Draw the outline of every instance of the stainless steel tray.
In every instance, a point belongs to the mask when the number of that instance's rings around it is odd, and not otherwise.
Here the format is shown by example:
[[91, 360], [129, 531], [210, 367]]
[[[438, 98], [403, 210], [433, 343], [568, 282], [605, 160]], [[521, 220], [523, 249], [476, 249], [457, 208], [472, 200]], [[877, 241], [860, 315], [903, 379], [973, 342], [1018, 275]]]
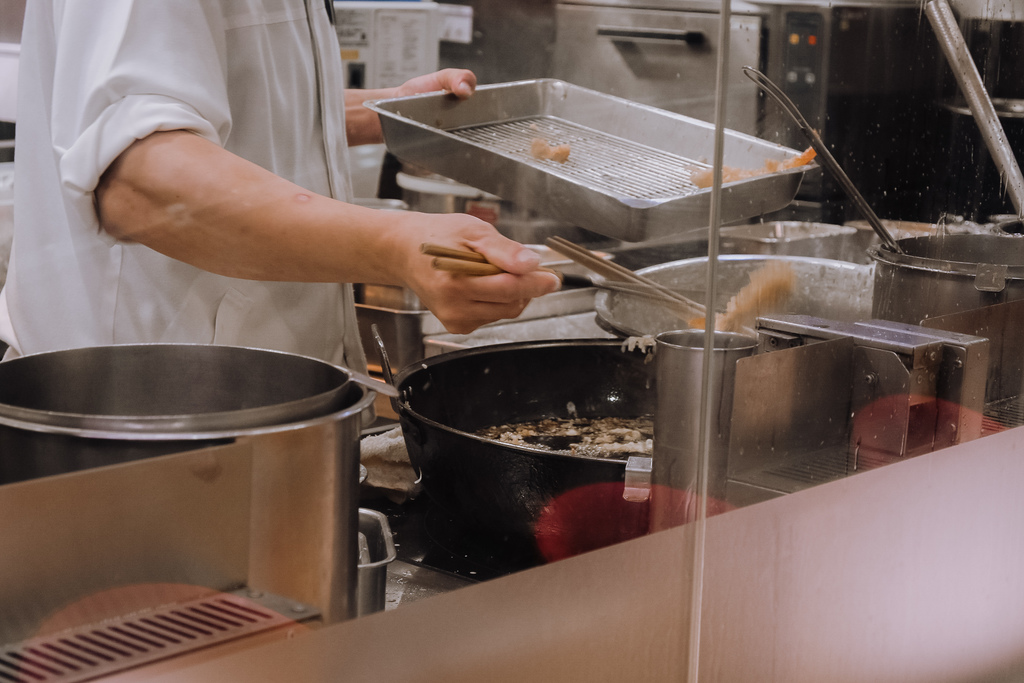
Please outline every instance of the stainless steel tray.
[[[713, 154], [714, 128], [713, 124], [551, 79], [479, 86], [474, 96], [464, 101], [440, 92], [366, 103], [380, 116], [387, 148], [400, 159], [586, 229], [623, 241], [643, 241], [704, 227], [709, 223], [711, 189], [698, 189], [691, 180], [692, 173], [708, 168]], [[724, 222], [738, 221], [780, 209], [794, 199], [806, 166], [726, 184], [723, 188], [721, 217]], [[724, 165], [752, 169], [762, 168], [766, 160], [786, 161], [800, 152], [728, 129], [725, 133]], [[538, 136], [553, 145], [569, 144], [571, 152], [566, 163], [533, 158], [529, 143]]]

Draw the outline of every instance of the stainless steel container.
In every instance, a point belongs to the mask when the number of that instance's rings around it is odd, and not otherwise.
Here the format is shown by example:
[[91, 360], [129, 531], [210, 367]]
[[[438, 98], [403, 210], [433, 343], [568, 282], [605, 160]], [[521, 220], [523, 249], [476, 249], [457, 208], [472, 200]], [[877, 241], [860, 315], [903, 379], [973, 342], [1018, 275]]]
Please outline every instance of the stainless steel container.
[[1024, 298], [1024, 238], [1007, 235], [947, 235], [904, 239], [897, 241], [905, 254], [896, 254], [882, 246], [873, 247], [870, 252], [875, 262], [873, 305], [873, 318], [916, 324], [928, 318], [974, 309]]
[[[687, 498], [677, 492], [697, 493], [698, 475], [702, 451], [700, 440], [703, 366], [704, 358], [704, 332], [699, 330], [666, 331], [656, 337], [657, 409], [655, 415], [655, 435], [652, 468], [651, 529], [658, 530], [691, 521], [687, 514]], [[733, 398], [737, 361], [754, 353], [758, 342], [755, 338], [735, 333], [715, 332], [712, 349], [710, 385], [707, 390], [711, 432], [708, 436], [707, 491], [709, 498], [721, 501], [725, 498]]]
[[[0, 364], [0, 484], [189, 450], [228, 441], [236, 437], [288, 429], [316, 420], [351, 421], [357, 433], [360, 414], [372, 403], [371, 392], [352, 381], [350, 371], [316, 359], [274, 351], [228, 346], [181, 344], [133, 344], [81, 348], [29, 355]], [[344, 450], [357, 452], [357, 434]]]
[[823, 223], [799, 221], [776, 221], [772, 222], [722, 227], [721, 232], [721, 253], [774, 254], [834, 259], [862, 263], [870, 263], [867, 253], [869, 238], [854, 227]]
[[[693, 176], [707, 170], [714, 150], [713, 124], [552, 79], [480, 86], [473, 97], [462, 101], [439, 92], [365, 103], [380, 116], [388, 149], [399, 158], [443, 176], [479, 188], [547, 216], [616, 239], [633, 242], [672, 236], [707, 226], [712, 189], [698, 187]], [[758, 175], [726, 184], [721, 197], [722, 219], [730, 223], [783, 208], [793, 200], [808, 165]], [[731, 130], [725, 132], [723, 164], [758, 170], [768, 161], [789, 162], [799, 157], [800, 152]], [[571, 156], [564, 163], [536, 158], [531, 152], [532, 141], [539, 137], [548, 142], [571, 145]]]
[[[33, 479], [1, 488], [8, 491], [43, 481], [61, 481], [75, 477], [43, 477], [88, 469], [77, 476], [122, 471], [128, 467], [109, 468], [100, 466], [146, 460], [218, 444], [236, 447], [248, 455], [250, 464], [237, 496], [224, 503], [249, 517], [249, 584], [318, 605], [324, 620], [331, 622], [356, 616], [356, 588], [359, 439], [363, 413], [373, 405], [375, 393], [358, 383], [353, 372], [312, 358], [273, 351], [237, 347], [181, 344], [137, 344], [94, 347], [36, 354], [0, 363], [0, 484]], [[213, 482], [226, 475], [222, 464], [192, 470], [199, 480]], [[154, 499], [156, 510], [167, 503]], [[187, 552], [197, 543], [182, 543]]]
[[358, 512], [359, 516], [359, 537], [360, 557], [357, 569], [357, 615], [362, 616], [384, 610], [386, 603], [387, 573], [388, 566], [396, 559], [397, 554], [389, 524], [385, 515], [375, 510], [360, 508]]

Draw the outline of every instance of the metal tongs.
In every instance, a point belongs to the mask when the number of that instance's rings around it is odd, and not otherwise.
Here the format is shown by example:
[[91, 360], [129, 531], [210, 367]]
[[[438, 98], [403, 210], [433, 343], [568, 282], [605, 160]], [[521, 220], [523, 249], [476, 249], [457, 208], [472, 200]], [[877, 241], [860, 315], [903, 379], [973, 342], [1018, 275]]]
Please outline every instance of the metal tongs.
[[748, 65], [741, 68], [745, 75], [753, 81], [776, 101], [794, 121], [808, 140], [825, 167], [830, 171], [885, 245], [894, 252], [900, 254], [904, 252], [831, 153], [818, 134], [810, 125], [790, 98], [772, 81], [763, 73]]

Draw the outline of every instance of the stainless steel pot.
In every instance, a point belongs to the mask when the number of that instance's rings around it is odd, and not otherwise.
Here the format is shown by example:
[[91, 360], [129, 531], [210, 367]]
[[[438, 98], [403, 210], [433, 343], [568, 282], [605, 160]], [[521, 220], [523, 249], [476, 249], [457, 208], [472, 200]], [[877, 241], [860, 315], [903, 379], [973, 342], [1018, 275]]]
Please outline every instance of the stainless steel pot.
[[353, 422], [351, 449], [357, 462], [360, 414], [373, 404], [373, 393], [357, 382], [350, 371], [316, 359], [276, 351], [226, 346], [181, 344], [136, 344], [82, 348], [31, 355], [0, 363], [0, 484], [198, 448], [238, 437], [295, 428], [319, 420]]
[[721, 253], [728, 253], [805, 256], [809, 257], [835, 259], [860, 263], [868, 263], [867, 248], [873, 233], [860, 231], [855, 227], [803, 221], [778, 221], [723, 227], [721, 231]]
[[882, 246], [871, 248], [870, 253], [875, 262], [873, 305], [873, 317], [916, 325], [925, 319], [1024, 298], [1024, 238], [1007, 235], [946, 235], [902, 239], [898, 241], [905, 254], [897, 254]]

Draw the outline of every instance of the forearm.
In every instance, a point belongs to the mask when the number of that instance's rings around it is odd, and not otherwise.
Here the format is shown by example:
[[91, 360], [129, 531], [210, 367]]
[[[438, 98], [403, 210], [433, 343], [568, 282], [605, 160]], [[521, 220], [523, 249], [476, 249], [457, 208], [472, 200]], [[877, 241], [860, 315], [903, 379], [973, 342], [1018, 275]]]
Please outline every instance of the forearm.
[[[432, 214], [371, 210], [312, 193], [236, 156], [190, 132], [174, 131], [152, 134], [126, 150], [105, 173], [95, 195], [101, 229], [118, 239], [133, 241], [207, 271], [238, 278], [302, 282], [357, 282], [400, 285], [410, 288], [450, 331], [464, 334], [487, 322], [516, 317], [531, 298], [556, 290], [560, 283], [557, 277], [537, 269], [539, 259], [530, 250], [500, 235], [491, 225], [465, 214]], [[484, 277], [467, 277], [434, 270], [418, 248], [423, 241], [477, 251], [506, 272]]]
[[324, 282], [397, 282], [395, 256], [389, 237], [396, 227], [383, 221], [380, 213], [314, 194], [232, 154], [202, 138], [182, 130], [156, 134], [136, 143], [109, 168], [96, 192], [101, 228], [117, 238], [141, 243], [171, 257], [215, 273], [247, 279]]
[[351, 89], [345, 91], [345, 101], [346, 135], [349, 146], [381, 143], [383, 139], [379, 118], [376, 113], [364, 106], [364, 102], [379, 99], [387, 99], [396, 96], [396, 88], [367, 90]]

